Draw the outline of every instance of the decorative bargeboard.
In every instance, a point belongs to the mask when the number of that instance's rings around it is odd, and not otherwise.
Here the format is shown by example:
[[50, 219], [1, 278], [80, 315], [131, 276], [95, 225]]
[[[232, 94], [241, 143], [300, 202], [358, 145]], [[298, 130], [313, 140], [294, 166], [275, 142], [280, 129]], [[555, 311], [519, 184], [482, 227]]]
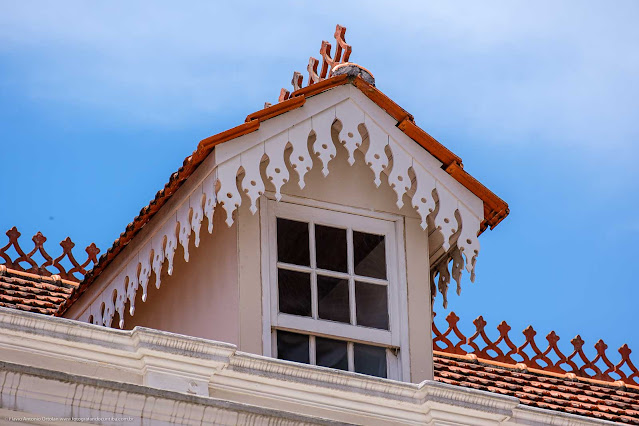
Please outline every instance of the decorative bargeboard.
[[[478, 235], [482, 218], [456, 195], [451, 183], [443, 181], [449, 176], [435, 173], [433, 169], [424, 165], [387, 132], [352, 100], [347, 99], [289, 127], [285, 130], [256, 144], [240, 153], [217, 164], [210, 173], [157, 229], [159, 229], [141, 248], [83, 313], [78, 319], [110, 327], [116, 311], [119, 315], [119, 327], [124, 327], [124, 311], [127, 300], [130, 304], [130, 315], [134, 314], [137, 291], [142, 290], [142, 301], [145, 301], [152, 271], [156, 275], [155, 285], [159, 289], [161, 272], [164, 262], [168, 262], [168, 274], [172, 274], [174, 255], [179, 244], [183, 247], [185, 262], [189, 260], [189, 238], [194, 232], [195, 246], [199, 245], [201, 223], [204, 217], [208, 218], [208, 231], [213, 232], [213, 213], [218, 202], [226, 213], [226, 222], [229, 227], [234, 223], [233, 214], [242, 204], [241, 190], [250, 202], [249, 210], [255, 215], [259, 197], [264, 193], [266, 186], [260, 171], [261, 162], [266, 162], [265, 175], [275, 190], [275, 199], [281, 200], [281, 187], [291, 179], [296, 180], [302, 190], [305, 186], [304, 177], [313, 166], [313, 155], [318, 158], [324, 176], [329, 175], [329, 165], [336, 156], [337, 150], [331, 134], [333, 125], [340, 124], [338, 140], [348, 152], [348, 163], [354, 165], [355, 151], [360, 150], [364, 155], [364, 160], [373, 172], [375, 185], [380, 187], [382, 171], [388, 175], [388, 182], [397, 195], [397, 207], [402, 208], [405, 195], [421, 218], [421, 227], [426, 230], [430, 222], [443, 238], [442, 248], [447, 254], [435, 265], [431, 265], [433, 283], [438, 278], [438, 286], [445, 303], [448, 284], [451, 276], [458, 282], [458, 290], [463, 268], [467, 269], [473, 281], [476, 261], [480, 249]], [[285, 160], [285, 151], [290, 149], [290, 171]], [[309, 150], [309, 138], [314, 135], [314, 140]]]

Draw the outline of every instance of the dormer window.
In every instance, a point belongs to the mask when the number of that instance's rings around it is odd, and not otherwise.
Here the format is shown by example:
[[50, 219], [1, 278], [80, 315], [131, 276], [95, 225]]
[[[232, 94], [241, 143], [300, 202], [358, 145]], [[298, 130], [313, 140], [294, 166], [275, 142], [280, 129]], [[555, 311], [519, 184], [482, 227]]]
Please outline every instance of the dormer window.
[[263, 214], [265, 253], [265, 276], [268, 280], [268, 307], [270, 315], [266, 315], [265, 337], [270, 342], [270, 355], [282, 359], [384, 377], [400, 379], [402, 343], [401, 339], [400, 296], [400, 264], [398, 244], [402, 245], [400, 217], [341, 210], [336, 206], [322, 205], [312, 206], [266, 200], [267, 209]]

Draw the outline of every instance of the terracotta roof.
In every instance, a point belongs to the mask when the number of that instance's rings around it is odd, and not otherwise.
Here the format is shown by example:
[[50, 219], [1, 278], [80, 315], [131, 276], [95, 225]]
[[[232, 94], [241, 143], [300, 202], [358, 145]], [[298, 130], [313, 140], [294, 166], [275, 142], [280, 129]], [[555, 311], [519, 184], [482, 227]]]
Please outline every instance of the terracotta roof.
[[54, 258], [45, 250], [44, 243], [48, 240], [41, 232], [37, 232], [32, 238], [34, 248], [27, 252], [22, 249], [19, 238], [22, 234], [14, 227], [6, 232], [9, 242], [0, 249], [0, 302], [1, 306], [49, 315], [55, 315], [63, 304], [73, 293], [78, 287], [78, 283], [87, 271], [86, 267], [97, 262], [96, 256], [100, 251], [93, 242], [86, 248], [87, 258], [82, 264], [77, 261], [72, 251], [75, 245], [68, 237], [60, 243], [62, 254]]
[[567, 356], [560, 349], [558, 343], [560, 339], [554, 331], [546, 335], [547, 347], [537, 345], [535, 330], [530, 326], [523, 331], [524, 342], [517, 346], [509, 334], [511, 327], [504, 321], [498, 325], [499, 338], [493, 340], [488, 336], [486, 328], [487, 323], [481, 316], [474, 320], [475, 332], [468, 338], [458, 328], [459, 317], [452, 311], [446, 318], [448, 326], [442, 333], [433, 321], [433, 339], [435, 379], [442, 382], [517, 397], [525, 405], [631, 424], [639, 424], [639, 372], [630, 359], [631, 350], [625, 345], [618, 349], [619, 361], [615, 364], [609, 359], [614, 357], [606, 352], [608, 347], [601, 339], [595, 344], [596, 354], [591, 360], [583, 351], [584, 341], [579, 335], [571, 340], [572, 350]]
[[562, 352], [558, 344], [560, 337], [553, 331], [546, 336], [547, 346], [544, 350], [544, 345], [539, 345], [535, 338], [537, 333], [530, 325], [522, 332], [525, 341], [518, 346], [513, 343], [509, 334], [511, 327], [503, 320], [497, 327], [500, 336], [494, 341], [487, 335], [486, 328], [487, 323], [481, 316], [473, 321], [476, 329], [472, 336], [466, 337], [458, 328], [459, 317], [452, 311], [446, 318], [449, 327], [442, 333], [433, 320], [433, 347], [435, 351], [461, 356], [468, 355], [491, 362], [549, 373], [564, 377], [582, 379], [604, 383], [615, 383], [621, 386], [629, 386], [639, 390], [639, 370], [630, 359], [631, 350], [626, 343], [618, 349], [619, 361], [615, 364], [610, 360], [615, 357], [607, 353], [608, 346], [600, 339], [594, 346], [597, 355], [591, 359], [584, 351], [584, 340], [578, 335], [570, 341], [572, 348], [568, 356]]
[[58, 310], [61, 304], [70, 297], [72, 293], [77, 287], [77, 283], [67, 280], [61, 279], [59, 275], [54, 275], [50, 277], [46, 277], [42, 276], [9, 269], [4, 265], [0, 265], [0, 306], [49, 315], [54, 315]]
[[511, 366], [490, 364], [480, 359], [472, 359], [435, 351], [434, 360], [434, 370], [435, 380], [444, 383], [516, 397], [523, 405], [622, 423], [639, 425], [639, 390], [635, 388], [582, 381], [575, 379], [556, 377], [546, 373], [520, 370]]
[[[96, 257], [101, 250], [93, 243], [86, 247], [87, 258], [81, 265], [76, 259], [72, 251], [76, 244], [68, 237], [59, 243], [62, 248], [62, 254], [54, 259], [44, 248], [44, 243], [48, 240], [41, 232], [37, 232], [32, 238], [34, 245], [33, 249], [26, 253], [20, 245], [19, 238], [21, 234], [15, 226], [5, 232], [10, 241], [0, 249], [0, 259], [7, 268], [45, 277], [55, 275], [63, 279], [77, 283], [87, 272], [86, 268], [90, 265], [94, 266], [98, 262]], [[45, 261], [38, 265], [38, 258]], [[12, 253], [17, 255], [12, 257]]]
[[[9, 244], [0, 249], [0, 256], [5, 264], [0, 266], [0, 306], [57, 316], [61, 316], [117, 255], [151, 219], [213, 150], [215, 146], [259, 129], [261, 122], [303, 106], [307, 98], [344, 84], [352, 84], [396, 120], [398, 128], [442, 162], [442, 168], [484, 202], [484, 218], [481, 229], [493, 228], [509, 214], [508, 205], [464, 170], [461, 159], [416, 125], [412, 116], [370, 83], [359, 77], [345, 75], [331, 76], [333, 66], [347, 61], [351, 51], [344, 39], [345, 28], [338, 26], [335, 35], [338, 49], [334, 57], [330, 57], [331, 43], [322, 42], [322, 69], [318, 72], [319, 60], [312, 58], [309, 62], [309, 85], [303, 88], [301, 73], [295, 73], [293, 83], [295, 89], [292, 94], [283, 89], [278, 103], [247, 116], [245, 123], [200, 141], [194, 153], [185, 159], [182, 167], [170, 177], [169, 182], [126, 228], [110, 249], [96, 263], [97, 247], [93, 244], [86, 248], [88, 259], [80, 265], [70, 252], [74, 245], [69, 238], [60, 243], [63, 249], [62, 255], [54, 259], [44, 250], [45, 237], [39, 232], [33, 238], [34, 248], [27, 254], [18, 245], [19, 233], [15, 227], [8, 231]], [[629, 359], [630, 349], [625, 345], [620, 348], [621, 359], [618, 364], [611, 363], [606, 354], [607, 345], [600, 340], [595, 346], [598, 356], [590, 361], [582, 351], [583, 340], [578, 336], [571, 341], [575, 350], [567, 357], [557, 347], [558, 336], [552, 332], [547, 337], [550, 346], [544, 351], [539, 350], [534, 339], [535, 333], [531, 326], [524, 331], [526, 342], [517, 348], [507, 335], [511, 328], [503, 321], [499, 326], [500, 338], [492, 342], [484, 331], [486, 323], [481, 316], [474, 321], [477, 332], [471, 337], [464, 336], [457, 327], [458, 317], [452, 312], [447, 318], [449, 328], [442, 334], [433, 323], [434, 368], [436, 381], [517, 397], [525, 405], [631, 424], [639, 424], [639, 372]], [[33, 258], [34, 254], [40, 254], [46, 261], [39, 266]], [[73, 266], [66, 271], [62, 263], [65, 258]], [[8, 253], [12, 248], [19, 256], [13, 260]], [[89, 272], [85, 269], [92, 261], [94, 268]], [[553, 362], [548, 355], [552, 353], [559, 361]], [[451, 340], [453, 335], [459, 340], [455, 345]], [[56, 275], [50, 271], [50, 267], [57, 268]], [[603, 363], [603, 370], [598, 367], [598, 363]], [[503, 352], [500, 344], [507, 345]], [[514, 356], [522, 358], [518, 363]]]

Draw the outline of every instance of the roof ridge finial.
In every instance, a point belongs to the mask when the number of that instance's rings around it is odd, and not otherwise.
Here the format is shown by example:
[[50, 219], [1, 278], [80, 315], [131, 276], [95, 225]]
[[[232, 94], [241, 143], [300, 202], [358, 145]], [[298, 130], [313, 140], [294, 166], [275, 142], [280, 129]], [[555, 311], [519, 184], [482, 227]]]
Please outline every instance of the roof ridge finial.
[[[339, 65], [348, 63], [352, 51], [352, 47], [346, 43], [345, 38], [346, 27], [337, 24], [334, 36], [336, 42], [334, 54], [331, 57], [332, 44], [326, 40], [322, 41], [319, 53], [321, 57], [321, 69], [320, 66], [320, 60], [311, 56], [307, 65], [308, 77], [308, 82], [307, 86], [317, 83], [333, 76], [334, 69]], [[298, 71], [294, 71], [292, 80], [293, 92], [297, 91], [304, 87], [303, 84], [304, 76]], [[278, 101], [281, 102], [290, 98], [291, 94], [289, 90], [282, 88]]]

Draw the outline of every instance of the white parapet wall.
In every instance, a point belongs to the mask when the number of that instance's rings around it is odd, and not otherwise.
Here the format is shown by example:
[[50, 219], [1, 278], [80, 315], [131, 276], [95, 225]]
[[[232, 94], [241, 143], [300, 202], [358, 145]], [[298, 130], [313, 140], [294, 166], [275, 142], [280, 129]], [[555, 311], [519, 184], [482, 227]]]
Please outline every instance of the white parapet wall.
[[128, 425], [198, 424], [213, 425], [365, 424], [370, 425], [527, 425], [536, 424], [571, 425], [612, 424], [608, 422], [523, 406], [516, 398], [427, 381], [416, 385], [319, 367], [298, 364], [240, 352], [233, 345], [143, 328], [122, 331], [66, 319], [49, 317], [0, 307], [0, 424], [76, 424], [81, 418], [85, 423]]

